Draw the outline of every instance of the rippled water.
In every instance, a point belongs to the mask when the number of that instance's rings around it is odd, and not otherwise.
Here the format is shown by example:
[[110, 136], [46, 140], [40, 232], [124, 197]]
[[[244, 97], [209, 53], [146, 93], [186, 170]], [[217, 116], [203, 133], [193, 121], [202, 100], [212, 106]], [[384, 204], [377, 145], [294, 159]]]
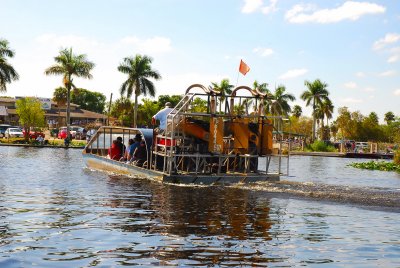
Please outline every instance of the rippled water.
[[[158, 266], [257, 266], [290, 267], [324, 263], [329, 267], [400, 267], [400, 218], [398, 198], [400, 190], [400, 175], [395, 173], [356, 170], [347, 166], [352, 160], [338, 158], [292, 157], [290, 165], [290, 176], [281, 183], [232, 186], [185, 186], [169, 185], [138, 178], [127, 178], [85, 169], [79, 150], [0, 147], [0, 267], [117, 267], [127, 265]], [[379, 198], [383, 200], [369, 204], [367, 200]], [[342, 200], [351, 194], [355, 195], [354, 199]], [[336, 199], [329, 195], [340, 195]], [[349, 192], [340, 197], [345, 190]]]

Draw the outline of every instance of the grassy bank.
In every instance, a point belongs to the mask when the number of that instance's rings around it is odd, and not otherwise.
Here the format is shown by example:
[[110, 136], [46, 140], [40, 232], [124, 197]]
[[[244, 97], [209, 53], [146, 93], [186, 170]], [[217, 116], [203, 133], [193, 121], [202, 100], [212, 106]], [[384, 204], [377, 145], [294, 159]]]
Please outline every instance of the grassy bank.
[[[0, 143], [4, 145], [21, 145], [38, 146], [55, 147], [66, 147], [63, 139], [49, 139], [43, 144], [41, 144], [35, 140], [31, 140], [27, 141], [25, 139], [17, 138], [12, 138], [6, 139], [2, 138], [4, 139], [0, 139]], [[72, 140], [69, 145], [69, 147], [74, 147], [81, 148], [85, 146], [86, 145], [86, 141], [78, 140]]]

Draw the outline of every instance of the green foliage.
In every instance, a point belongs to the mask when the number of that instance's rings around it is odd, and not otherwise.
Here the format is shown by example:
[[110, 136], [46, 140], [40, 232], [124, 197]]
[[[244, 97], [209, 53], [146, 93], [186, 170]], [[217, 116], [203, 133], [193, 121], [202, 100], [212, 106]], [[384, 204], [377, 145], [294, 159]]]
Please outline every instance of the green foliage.
[[7, 91], [6, 84], [19, 79], [19, 75], [18, 74], [13, 67], [8, 61], [8, 58], [10, 58], [14, 57], [14, 51], [9, 48], [8, 44], [9, 44], [7, 40], [3, 39], [0, 38], [0, 92], [5, 92]]
[[129, 127], [133, 126], [134, 116], [134, 106], [133, 102], [129, 99], [124, 97], [120, 97], [122, 98], [116, 100], [111, 106], [111, 116], [117, 118], [123, 126], [125, 126]]
[[138, 100], [138, 96], [142, 94], [142, 95], [146, 96], [148, 94], [154, 98], [156, 91], [155, 87], [153, 83], [150, 79], [158, 80], [161, 79], [161, 75], [156, 70], [152, 69], [151, 62], [152, 64], [152, 59], [145, 55], [141, 55], [137, 54], [134, 58], [132, 57], [128, 57], [124, 58], [123, 62], [118, 66], [118, 70], [122, 73], [127, 75], [127, 79], [122, 84], [120, 88], [121, 97], [126, 93], [127, 98], [130, 98], [134, 92], [135, 97], [134, 108], [134, 119], [133, 126], [137, 125]]
[[369, 161], [371, 162], [353, 163], [352, 163], [348, 165], [356, 168], [372, 170], [389, 171], [395, 171], [400, 172], [400, 165], [391, 162], [377, 161]]
[[76, 104], [78, 105], [83, 109], [98, 113], [103, 113], [105, 107], [106, 97], [104, 94], [97, 92], [93, 92], [86, 89], [78, 88], [80, 89], [73, 90], [71, 96], [71, 102]]
[[314, 152], [334, 152], [336, 151], [335, 147], [331, 146], [332, 145], [327, 145], [327, 144], [320, 140], [317, 140], [313, 143], [307, 146], [307, 149]]
[[158, 104], [162, 109], [165, 105], [165, 103], [170, 102], [173, 108], [174, 107], [180, 102], [180, 101], [183, 97], [183, 95], [160, 95], [158, 98]]
[[394, 150], [394, 154], [393, 163], [399, 165], [400, 167], [400, 149], [395, 151]]
[[207, 101], [202, 99], [198, 97], [194, 99], [191, 104], [191, 112], [200, 113], [206, 113], [207, 111]]
[[143, 104], [139, 104], [138, 111], [138, 126], [151, 126], [151, 120], [154, 115], [160, 110], [160, 106], [158, 102], [157, 101], [153, 101], [149, 99], [144, 99], [142, 100]]
[[20, 126], [21, 125], [25, 128], [27, 136], [24, 138], [29, 139], [29, 131], [31, 127], [45, 127], [45, 113], [41, 106], [41, 102], [34, 98], [25, 97], [27, 98], [21, 98], [16, 101], [16, 112], [19, 117]]

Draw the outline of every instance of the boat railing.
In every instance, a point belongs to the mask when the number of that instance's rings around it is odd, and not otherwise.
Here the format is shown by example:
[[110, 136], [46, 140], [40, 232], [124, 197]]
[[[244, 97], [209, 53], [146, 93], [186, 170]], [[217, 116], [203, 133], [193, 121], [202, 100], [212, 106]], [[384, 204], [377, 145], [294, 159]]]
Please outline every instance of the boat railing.
[[[167, 117], [167, 129], [162, 135], [158, 135], [152, 151], [152, 167], [161, 171], [167, 175], [182, 173], [204, 174], [208, 171], [212, 171], [216, 174], [233, 174], [239, 172], [237, 168], [238, 165], [242, 167], [241, 172], [260, 172], [264, 174], [271, 174], [271, 159], [278, 158], [277, 171], [275, 173], [282, 175], [288, 175], [289, 167], [289, 155], [284, 155], [281, 142], [267, 154], [251, 153], [238, 153], [238, 150], [233, 147], [234, 141], [231, 137], [223, 137], [223, 143], [227, 145], [224, 151], [202, 152], [192, 148], [196, 145], [189, 144], [191, 135], [187, 136], [181, 125], [188, 118], [202, 118], [208, 122], [224, 122], [219, 120], [227, 120], [232, 124], [234, 118], [254, 120], [270, 125], [275, 132], [276, 140], [283, 140], [282, 134], [283, 122], [288, 119], [281, 115], [274, 115], [250, 114], [246, 107], [246, 113], [238, 115], [231, 112], [233, 106], [229, 107], [228, 97], [233, 104], [235, 99], [238, 99], [240, 104], [244, 100], [255, 99], [255, 106], [257, 106], [257, 101], [262, 108], [263, 101], [258, 98], [258, 93], [251, 96], [226, 96], [224, 100], [225, 107], [221, 107], [222, 100], [221, 95], [217, 95], [215, 91], [204, 94], [198, 93], [187, 93], [171, 112]], [[197, 97], [207, 97], [207, 112], [193, 112], [189, 109], [191, 102]], [[256, 165], [260, 156], [264, 156], [266, 160], [265, 171], [257, 170]], [[287, 158], [286, 171], [282, 171], [282, 158]], [[162, 166], [157, 166], [158, 158], [163, 158]], [[163, 145], [158, 144], [157, 138], [163, 139]], [[185, 165], [193, 167], [184, 169]], [[218, 168], [212, 168], [213, 165]]]

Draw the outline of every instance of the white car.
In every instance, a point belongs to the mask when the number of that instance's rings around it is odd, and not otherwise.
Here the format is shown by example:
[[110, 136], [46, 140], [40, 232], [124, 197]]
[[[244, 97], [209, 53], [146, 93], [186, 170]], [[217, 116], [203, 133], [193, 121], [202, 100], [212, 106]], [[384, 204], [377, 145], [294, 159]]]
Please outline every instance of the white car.
[[5, 135], [5, 139], [6, 138], [23, 137], [23, 134], [22, 129], [18, 128], [8, 128], [5, 132], [4, 137]]

